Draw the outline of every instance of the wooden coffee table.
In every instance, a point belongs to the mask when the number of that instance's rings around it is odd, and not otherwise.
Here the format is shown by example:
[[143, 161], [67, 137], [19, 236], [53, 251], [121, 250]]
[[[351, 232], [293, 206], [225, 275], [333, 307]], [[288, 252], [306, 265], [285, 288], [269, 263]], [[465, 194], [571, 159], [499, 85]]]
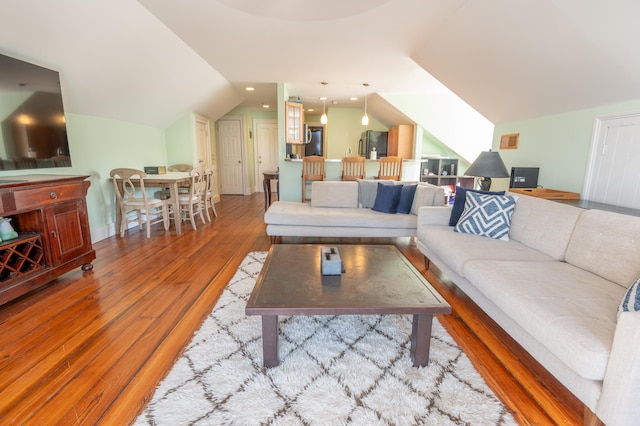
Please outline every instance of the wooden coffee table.
[[451, 307], [400, 252], [395, 246], [377, 245], [339, 245], [338, 248], [345, 272], [338, 276], [322, 276], [320, 270], [320, 245], [277, 244], [272, 246], [246, 307], [246, 315], [262, 315], [263, 359], [265, 367], [278, 366], [278, 315], [356, 315], [413, 314], [411, 353], [414, 367], [428, 365], [433, 314], [447, 314], [451, 312]]

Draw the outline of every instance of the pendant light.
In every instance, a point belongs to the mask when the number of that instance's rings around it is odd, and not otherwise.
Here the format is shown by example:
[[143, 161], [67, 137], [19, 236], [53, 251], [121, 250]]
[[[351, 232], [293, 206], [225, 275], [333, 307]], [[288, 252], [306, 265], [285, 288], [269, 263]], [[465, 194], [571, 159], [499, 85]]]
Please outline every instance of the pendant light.
[[[326, 114], [326, 96], [322, 96], [324, 97], [319, 98], [323, 100], [323, 113], [320, 120], [321, 124], [327, 124], [328, 120], [328, 118]], [[326, 86], [329, 83], [325, 82], [321, 82], [321, 83], [325, 88], [323, 91], [326, 91]]]
[[369, 118], [367, 114], [367, 105], [368, 89], [367, 89], [369, 85], [368, 83], [363, 83], [363, 85], [367, 90], [365, 93], [365, 105], [364, 114], [361, 121], [362, 125], [365, 126], [369, 124]]

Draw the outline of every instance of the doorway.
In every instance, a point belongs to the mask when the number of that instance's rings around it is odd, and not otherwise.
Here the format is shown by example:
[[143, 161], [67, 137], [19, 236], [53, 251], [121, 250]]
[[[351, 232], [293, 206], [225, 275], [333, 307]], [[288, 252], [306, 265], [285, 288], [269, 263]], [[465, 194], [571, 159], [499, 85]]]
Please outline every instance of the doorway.
[[622, 207], [640, 209], [640, 156], [640, 112], [605, 115], [596, 117], [583, 194], [587, 200]]
[[[256, 119], [254, 122], [254, 150], [257, 154], [255, 168], [256, 172], [255, 181], [255, 192], [263, 192], [263, 173], [266, 171], [277, 171], [279, 166], [278, 143], [278, 129], [277, 120], [273, 119]], [[271, 185], [272, 190], [275, 190], [275, 185]]]
[[209, 130], [209, 119], [198, 115], [197, 114], [195, 119], [196, 133], [197, 157], [198, 166], [211, 166], [211, 146]]
[[220, 171], [219, 170], [220, 194], [244, 195], [244, 174], [245, 166], [243, 145], [244, 145], [243, 131], [244, 127], [243, 118], [240, 116], [224, 116], [216, 122], [217, 143]]

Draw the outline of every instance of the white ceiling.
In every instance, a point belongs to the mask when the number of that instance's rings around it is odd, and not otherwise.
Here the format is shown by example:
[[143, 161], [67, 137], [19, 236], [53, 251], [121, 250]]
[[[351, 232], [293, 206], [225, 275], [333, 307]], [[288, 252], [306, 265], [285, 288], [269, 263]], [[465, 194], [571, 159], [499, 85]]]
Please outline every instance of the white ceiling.
[[[489, 0], [176, 0], [20, 0], [0, 0], [0, 53], [60, 71], [65, 107], [69, 112], [100, 116], [163, 127], [191, 110], [216, 119], [236, 106], [276, 102], [276, 82], [287, 82], [290, 95], [299, 96], [308, 106], [324, 95], [341, 106], [362, 106], [364, 93], [414, 93], [420, 97], [445, 89], [441, 82], [494, 123], [545, 115], [640, 98], [640, 3], [636, 0], [539, 0], [535, 1]], [[372, 94], [369, 99], [373, 109], [384, 100]], [[252, 95], [243, 91], [246, 84], [257, 87]], [[351, 95], [361, 98], [356, 105], [348, 100]], [[369, 91], [361, 85], [369, 82]], [[324, 89], [321, 80], [329, 83]]]

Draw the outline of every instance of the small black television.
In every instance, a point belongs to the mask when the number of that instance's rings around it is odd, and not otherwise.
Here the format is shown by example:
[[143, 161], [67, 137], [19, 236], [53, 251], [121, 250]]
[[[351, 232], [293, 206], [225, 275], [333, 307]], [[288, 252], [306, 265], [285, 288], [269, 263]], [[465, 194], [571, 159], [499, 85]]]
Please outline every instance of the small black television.
[[510, 175], [510, 188], [535, 188], [538, 186], [538, 182], [539, 168], [535, 167], [512, 167]]
[[71, 166], [71, 159], [69, 149], [59, 75], [56, 71], [0, 54], [0, 170], [32, 169]]

